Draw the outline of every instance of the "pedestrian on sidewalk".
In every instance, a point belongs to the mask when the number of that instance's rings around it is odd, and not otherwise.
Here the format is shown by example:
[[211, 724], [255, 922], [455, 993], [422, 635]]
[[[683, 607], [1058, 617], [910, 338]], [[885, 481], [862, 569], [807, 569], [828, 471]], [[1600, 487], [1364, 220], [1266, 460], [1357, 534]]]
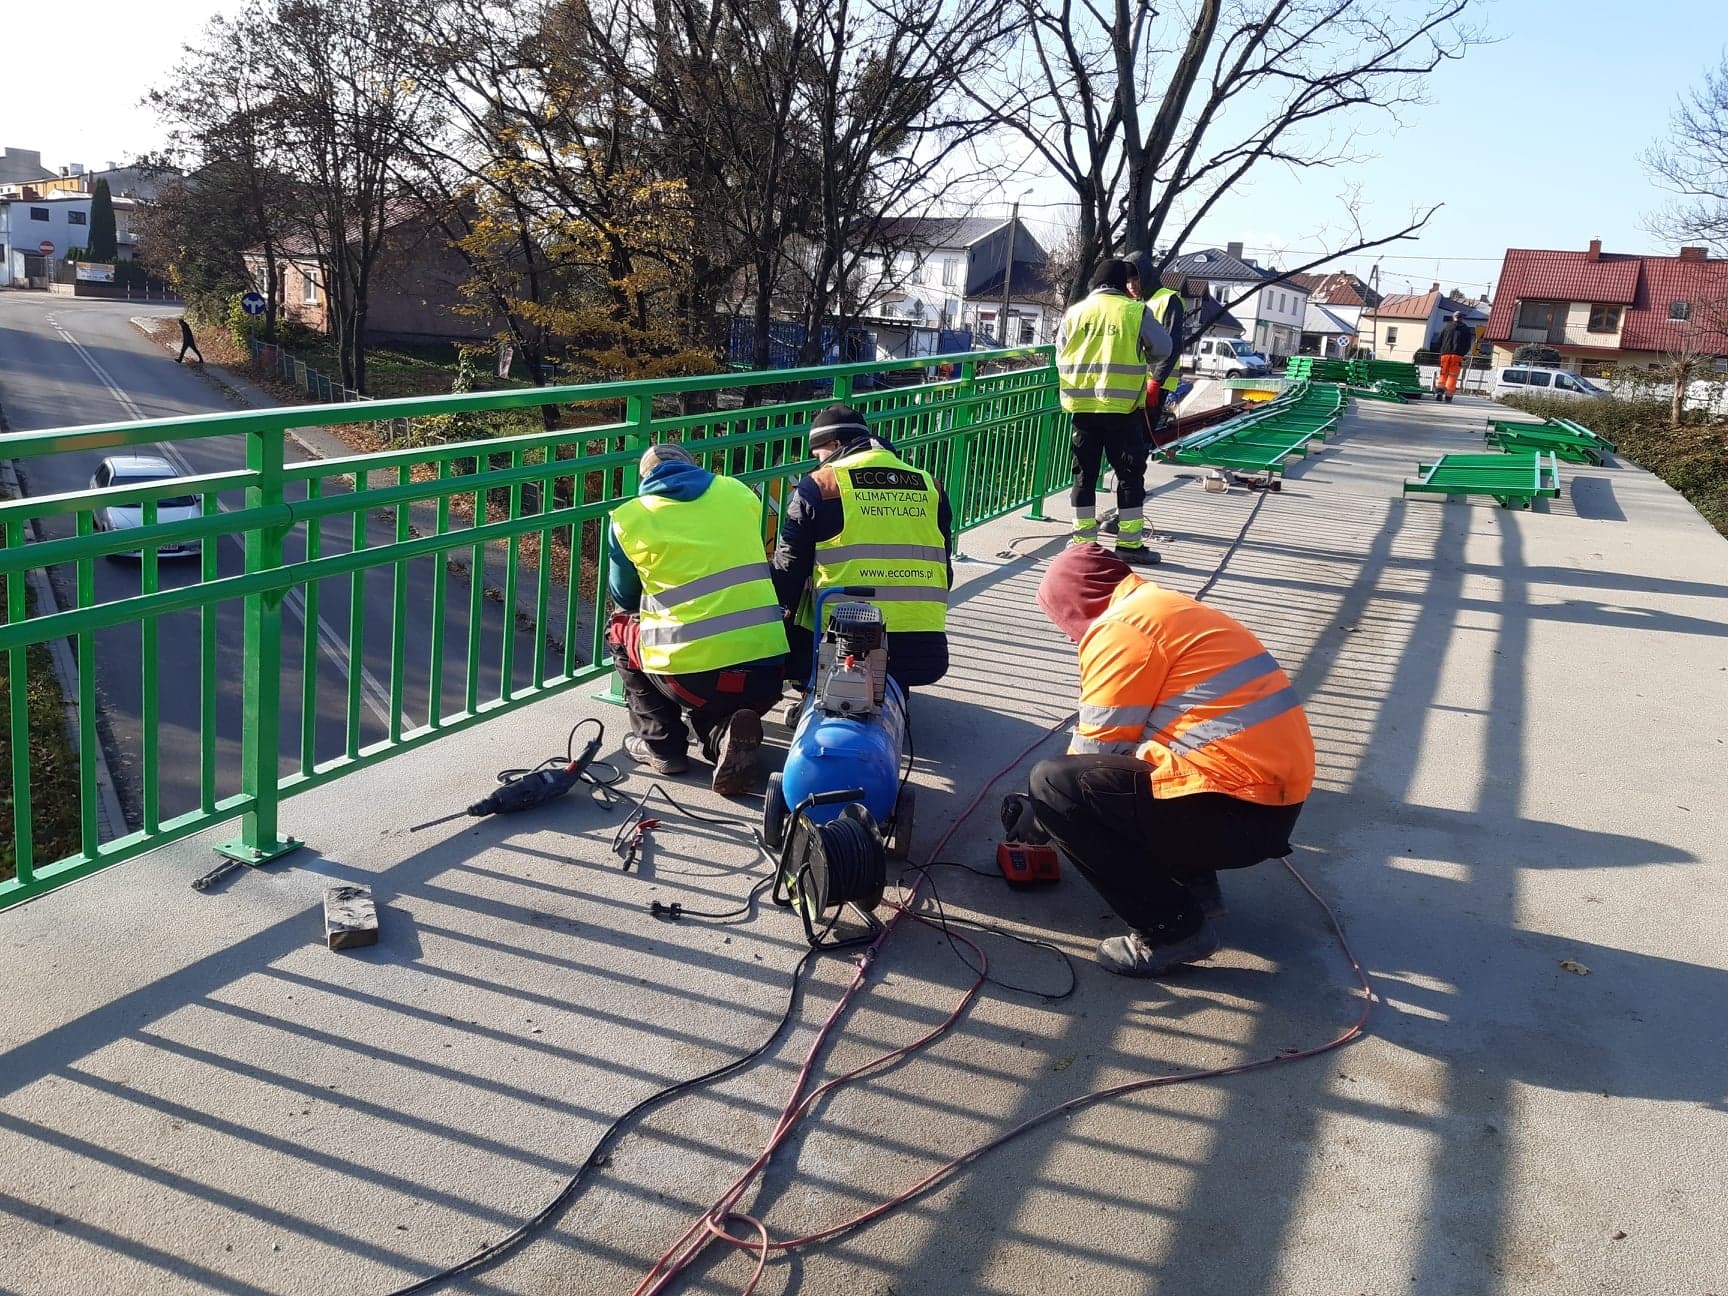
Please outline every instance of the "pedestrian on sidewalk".
[[180, 352], [176, 359], [177, 364], [183, 362], [189, 349], [200, 364], [204, 364], [204, 359], [196, 343], [194, 335], [185, 317], [183, 315], [179, 321], [181, 336], [181, 347]]
[[721, 795], [743, 795], [758, 786], [757, 753], [763, 739], [760, 718], [782, 695], [787, 638], [761, 531], [761, 502], [748, 485], [704, 470], [682, 445], [666, 443], [650, 447], [641, 457], [639, 494], [615, 508], [608, 532], [610, 558], [609, 593], [616, 608], [606, 636], [627, 702], [631, 728], [624, 745], [627, 756], [657, 773], [671, 776], [687, 771], [690, 729], [713, 768], [711, 787]]
[[1030, 773], [1029, 790], [1038, 824], [1131, 929], [1099, 945], [1098, 962], [1121, 976], [1154, 977], [1211, 956], [1220, 944], [1212, 919], [1226, 914], [1216, 871], [1246, 867], [1290, 853], [1290, 836], [1315, 777], [1315, 750], [1309, 724], [1289, 680], [1259, 640], [1237, 621], [1213, 607], [1141, 579], [1111, 552], [1091, 543], [1071, 547], [1049, 565], [1036, 600], [1057, 627], [1079, 645], [1080, 690], [1079, 721], [1067, 755], [1039, 762]]
[[[1060, 405], [1072, 418], [1070, 503], [1074, 513], [1072, 544], [1095, 542], [1098, 535], [1095, 488], [1101, 460], [1107, 459], [1117, 478], [1117, 553], [1124, 562], [1151, 565], [1159, 556], [1144, 545], [1144, 475], [1148, 453], [1148, 385], [1174, 354], [1174, 341], [1141, 296], [1140, 271], [1133, 261], [1115, 257], [1103, 260], [1092, 274], [1090, 294], [1065, 312], [1056, 340]], [[1175, 295], [1159, 302], [1166, 312]]]
[[1437, 399], [1449, 402], [1453, 400], [1466, 359], [1474, 348], [1476, 340], [1474, 329], [1465, 324], [1461, 313], [1454, 313], [1439, 335], [1438, 348], [1440, 352]]

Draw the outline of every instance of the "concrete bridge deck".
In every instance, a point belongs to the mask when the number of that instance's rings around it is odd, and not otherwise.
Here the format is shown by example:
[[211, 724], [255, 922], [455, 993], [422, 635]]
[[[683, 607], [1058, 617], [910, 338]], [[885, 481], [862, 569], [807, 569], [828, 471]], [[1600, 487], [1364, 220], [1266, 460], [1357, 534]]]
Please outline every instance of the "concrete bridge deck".
[[[1634, 467], [1566, 468], [1563, 497], [1536, 514], [1398, 496], [1418, 458], [1478, 444], [1482, 401], [1443, 407], [1362, 405], [1259, 511], [1208, 597], [1258, 631], [1296, 680], [1320, 743], [1321, 781], [1299, 827], [1296, 865], [1334, 905], [1379, 994], [1367, 1039], [1320, 1058], [1102, 1104], [1013, 1142], [888, 1218], [768, 1265], [763, 1294], [1132, 1292], [1194, 1296], [1728, 1294], [1728, 901], [1723, 800], [1728, 757], [1728, 548], [1675, 493]], [[640, 872], [621, 873], [607, 846], [619, 814], [574, 797], [528, 816], [407, 834], [408, 824], [474, 800], [498, 770], [559, 750], [574, 719], [601, 716], [615, 754], [624, 717], [581, 693], [453, 737], [287, 804], [283, 823], [312, 847], [206, 895], [187, 888], [213, 857], [196, 841], [165, 849], [0, 916], [0, 1290], [33, 1295], [136, 1292], [386, 1293], [471, 1255], [533, 1216], [631, 1103], [756, 1045], [780, 1016], [802, 944], [794, 919], [771, 909], [731, 925], [661, 924], [644, 911], [652, 898], [723, 909], [748, 889], [759, 865], [737, 836], [667, 814]], [[744, 1203], [780, 1238], [810, 1232], [864, 1208], [1053, 1103], [1141, 1075], [1210, 1067], [1324, 1042], [1356, 1016], [1351, 977], [1320, 913], [1276, 864], [1227, 877], [1226, 947], [1213, 962], [1167, 984], [1123, 982], [1089, 964], [1090, 946], [1113, 926], [1084, 882], [1026, 895], [953, 868], [934, 874], [946, 906], [1050, 939], [1076, 960], [1077, 992], [1059, 1001], [994, 988], [935, 1046], [828, 1099]], [[744, 1073], [660, 1108], [631, 1128], [567, 1209], [503, 1262], [444, 1290], [528, 1294], [625, 1292], [763, 1145], [810, 1039], [853, 970], [835, 955], [818, 961], [780, 1042]], [[1010, 518], [966, 537], [954, 612], [955, 671], [916, 704], [921, 857], [993, 772], [1071, 709], [1073, 652], [1037, 614], [1031, 594], [1064, 529]], [[830, 1075], [934, 1026], [969, 976], [938, 934], [897, 931], [823, 1068]], [[1193, 591], [1212, 574], [1257, 502], [1152, 469], [1165, 583]], [[321, 890], [348, 878], [376, 887], [386, 932], [375, 949], [335, 955], [322, 946]], [[1053, 956], [986, 936], [995, 973], [1038, 988], [1062, 984]], [[680, 1290], [734, 1293], [750, 1278], [749, 1257], [710, 1252]], [[994, 800], [961, 827], [944, 858], [988, 866]], [[688, 778], [675, 784], [693, 808], [742, 811]]]

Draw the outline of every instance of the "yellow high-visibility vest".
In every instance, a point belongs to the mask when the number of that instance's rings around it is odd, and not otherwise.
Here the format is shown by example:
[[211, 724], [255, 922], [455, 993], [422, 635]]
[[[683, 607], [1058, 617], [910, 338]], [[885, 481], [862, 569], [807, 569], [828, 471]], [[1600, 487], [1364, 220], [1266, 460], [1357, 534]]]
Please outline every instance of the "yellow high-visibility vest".
[[1139, 336], [1147, 304], [1115, 293], [1095, 292], [1069, 309], [1064, 318], [1062, 347], [1057, 357], [1060, 406], [1069, 413], [1129, 413], [1144, 406], [1148, 367]]

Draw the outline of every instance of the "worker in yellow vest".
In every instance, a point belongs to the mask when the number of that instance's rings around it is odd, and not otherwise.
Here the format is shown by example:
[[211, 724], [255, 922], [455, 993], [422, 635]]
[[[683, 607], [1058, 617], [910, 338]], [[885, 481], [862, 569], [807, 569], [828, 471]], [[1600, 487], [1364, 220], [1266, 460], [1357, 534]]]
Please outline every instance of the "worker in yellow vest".
[[1091, 293], [1066, 311], [1056, 339], [1060, 404], [1073, 420], [1070, 503], [1074, 513], [1072, 543], [1083, 544], [1098, 539], [1095, 487], [1101, 461], [1107, 458], [1117, 477], [1117, 553], [1125, 562], [1155, 564], [1159, 556], [1144, 545], [1144, 474], [1150, 438], [1146, 412], [1148, 379], [1175, 351], [1173, 339], [1139, 295], [1141, 279], [1133, 261], [1109, 257], [1093, 272]]
[[882, 609], [888, 640], [888, 672], [905, 689], [936, 682], [947, 670], [946, 610], [951, 583], [952, 517], [948, 500], [936, 478], [898, 457], [885, 439], [873, 434], [864, 416], [850, 405], [835, 404], [815, 416], [809, 434], [810, 452], [822, 465], [800, 481], [782, 516], [773, 564], [775, 589], [790, 618], [787, 676], [796, 682], [808, 679], [814, 638], [811, 610], [815, 593], [834, 587], [863, 586], [877, 590], [872, 600]]
[[748, 485], [707, 472], [682, 445], [667, 443], [652, 447], [641, 457], [639, 494], [614, 509], [609, 530], [609, 593], [617, 609], [607, 630], [632, 725], [624, 750], [635, 761], [664, 776], [686, 772], [690, 727], [713, 768], [712, 788], [722, 795], [741, 795], [756, 788], [762, 716], [782, 695], [787, 640], [761, 535], [761, 502]]

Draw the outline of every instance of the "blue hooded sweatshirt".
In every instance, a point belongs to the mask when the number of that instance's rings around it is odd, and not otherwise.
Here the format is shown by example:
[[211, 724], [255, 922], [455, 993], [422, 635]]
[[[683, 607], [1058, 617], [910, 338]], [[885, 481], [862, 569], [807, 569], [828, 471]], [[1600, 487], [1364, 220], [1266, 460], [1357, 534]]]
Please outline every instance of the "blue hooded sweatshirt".
[[[682, 501], [697, 500], [713, 482], [713, 475], [698, 465], [674, 461], [660, 463], [639, 485], [638, 496], [658, 495]], [[623, 551], [614, 526], [609, 525], [607, 534], [610, 559], [608, 593], [615, 606], [626, 611], [639, 612], [642, 589], [640, 573]]]

